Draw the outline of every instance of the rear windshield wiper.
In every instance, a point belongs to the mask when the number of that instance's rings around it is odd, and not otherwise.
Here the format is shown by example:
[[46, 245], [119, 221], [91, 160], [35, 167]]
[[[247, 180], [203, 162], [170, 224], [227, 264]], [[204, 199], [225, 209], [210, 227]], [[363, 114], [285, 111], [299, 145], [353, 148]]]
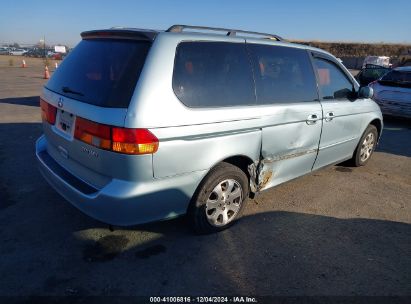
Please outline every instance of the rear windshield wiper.
[[84, 96], [84, 94], [80, 92], [76, 91], [73, 90], [66, 86], [64, 86], [63, 88], [62, 86], [62, 91], [65, 93], [69, 93], [77, 95]]

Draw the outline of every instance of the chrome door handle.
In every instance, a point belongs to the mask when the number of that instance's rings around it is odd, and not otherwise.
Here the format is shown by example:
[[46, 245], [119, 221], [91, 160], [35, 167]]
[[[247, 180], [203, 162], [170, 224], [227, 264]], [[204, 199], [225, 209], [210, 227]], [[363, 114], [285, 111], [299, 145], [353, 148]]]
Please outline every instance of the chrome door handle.
[[319, 119], [317, 114], [312, 114], [308, 116], [306, 122], [308, 125], [312, 125], [316, 123]]
[[325, 121], [327, 122], [332, 121], [335, 116], [333, 112], [329, 112], [326, 114]]

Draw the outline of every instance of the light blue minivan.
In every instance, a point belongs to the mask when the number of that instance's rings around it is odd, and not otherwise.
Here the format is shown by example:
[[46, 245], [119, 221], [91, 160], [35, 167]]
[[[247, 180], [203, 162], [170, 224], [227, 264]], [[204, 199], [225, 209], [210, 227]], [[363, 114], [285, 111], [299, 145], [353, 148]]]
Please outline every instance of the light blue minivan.
[[65, 59], [45, 86], [40, 99], [44, 132], [36, 144], [36, 152], [41, 172], [54, 189], [75, 206], [93, 218], [115, 225], [131, 225], [176, 217], [187, 213], [197, 232], [206, 233], [222, 230], [230, 226], [240, 217], [247, 198], [261, 191], [326, 166], [348, 160], [355, 166], [364, 165], [370, 158], [381, 134], [383, 123], [380, 108], [371, 98], [373, 90], [367, 87], [361, 88], [342, 64], [332, 55], [322, 50], [287, 42], [276, 35], [227, 29], [176, 25], [165, 31], [118, 28], [82, 32], [82, 40]]

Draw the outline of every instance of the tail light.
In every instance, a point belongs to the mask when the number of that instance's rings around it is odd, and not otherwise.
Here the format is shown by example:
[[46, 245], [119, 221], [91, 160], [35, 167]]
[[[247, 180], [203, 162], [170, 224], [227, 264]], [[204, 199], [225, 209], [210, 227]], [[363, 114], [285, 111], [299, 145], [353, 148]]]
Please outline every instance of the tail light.
[[41, 116], [43, 121], [46, 121], [51, 124], [54, 125], [56, 120], [56, 116], [57, 108], [47, 102], [41, 98], [40, 99]]
[[137, 155], [142, 154], [150, 154], [154, 153], [158, 150], [159, 142], [157, 138], [147, 129], [138, 129], [114, 127], [94, 122], [78, 117], [77, 116], [74, 137], [79, 140], [99, 148], [120, 153]]
[[77, 116], [74, 137], [86, 143], [103, 149], [110, 150], [111, 148], [111, 130], [110, 126], [96, 123], [82, 118]]
[[150, 154], [154, 153], [158, 150], [159, 142], [157, 138], [149, 131], [146, 129], [136, 129], [122, 128], [112, 127], [112, 150], [117, 152], [129, 154]]

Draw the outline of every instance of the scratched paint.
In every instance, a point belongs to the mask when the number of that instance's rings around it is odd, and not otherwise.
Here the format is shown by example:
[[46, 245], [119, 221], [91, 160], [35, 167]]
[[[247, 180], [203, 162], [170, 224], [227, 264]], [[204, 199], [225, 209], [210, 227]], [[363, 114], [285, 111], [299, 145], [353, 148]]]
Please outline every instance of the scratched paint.
[[297, 157], [312, 153], [316, 153], [318, 149], [310, 149], [312, 150], [300, 151], [292, 154], [268, 156], [259, 160], [248, 166], [248, 171], [250, 175], [250, 188], [252, 192], [256, 193], [264, 189], [267, 185], [273, 178], [275, 174], [273, 168], [272, 163]]

